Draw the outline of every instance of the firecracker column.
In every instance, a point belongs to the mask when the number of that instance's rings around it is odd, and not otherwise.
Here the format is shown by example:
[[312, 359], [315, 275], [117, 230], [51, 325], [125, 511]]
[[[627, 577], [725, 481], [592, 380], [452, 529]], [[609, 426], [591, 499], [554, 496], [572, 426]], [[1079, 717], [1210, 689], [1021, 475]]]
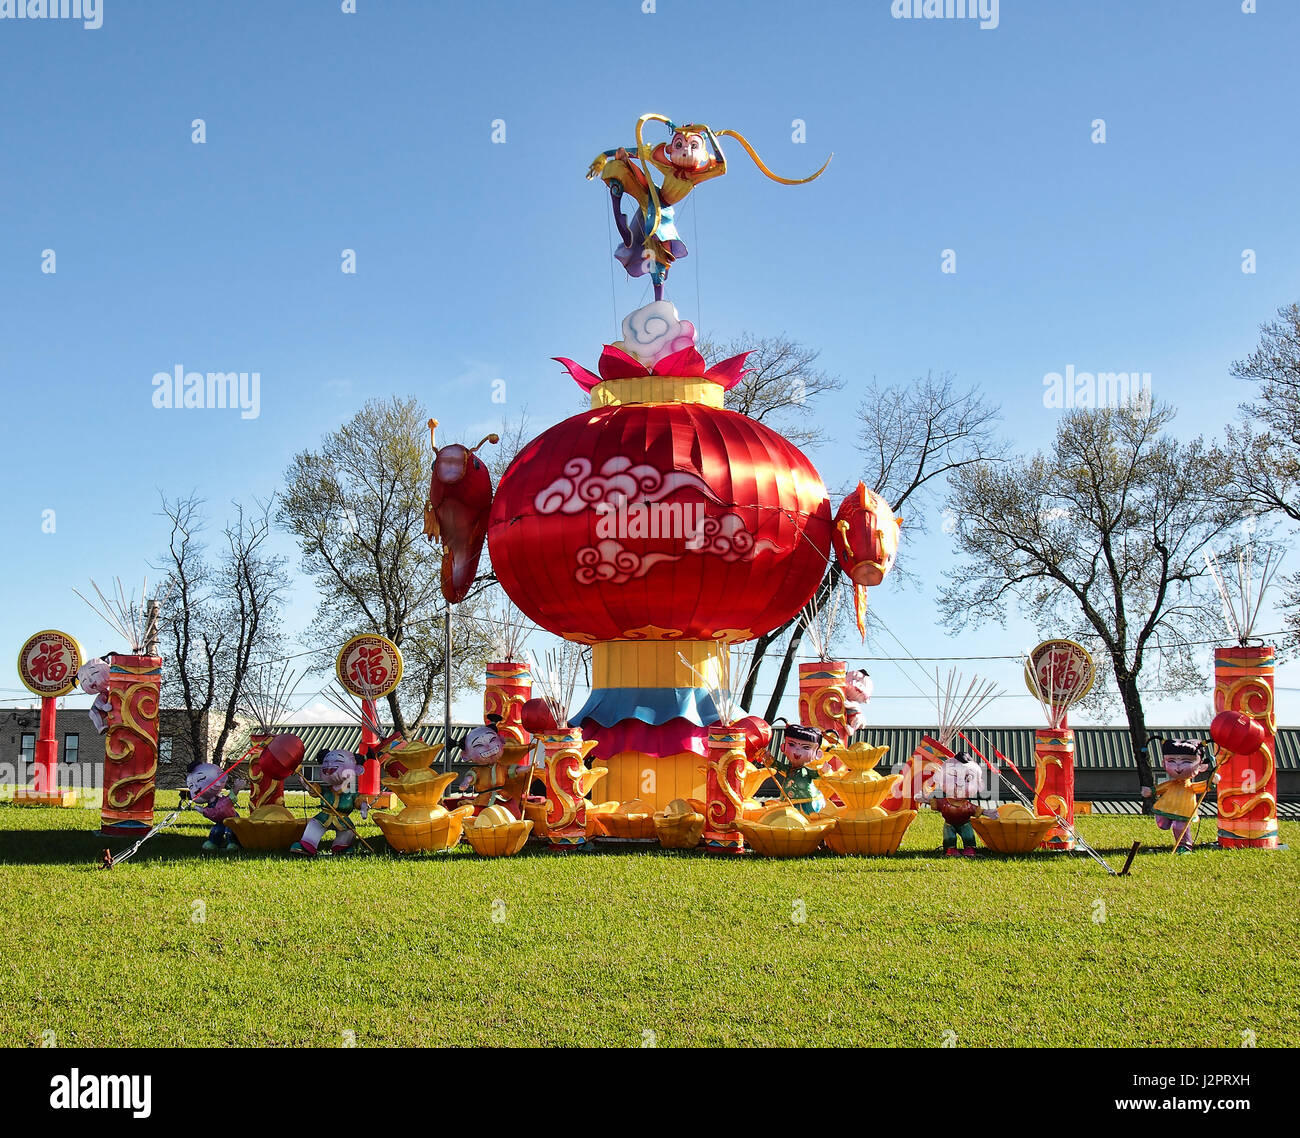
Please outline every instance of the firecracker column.
[[1238, 711], [1263, 727], [1264, 740], [1251, 754], [1220, 753], [1220, 781], [1217, 788], [1218, 812], [1218, 844], [1225, 848], [1259, 848], [1274, 849], [1278, 848], [1276, 746], [1276, 718], [1274, 696], [1275, 649], [1268, 645], [1216, 648], [1214, 706], [1216, 714], [1225, 710]]

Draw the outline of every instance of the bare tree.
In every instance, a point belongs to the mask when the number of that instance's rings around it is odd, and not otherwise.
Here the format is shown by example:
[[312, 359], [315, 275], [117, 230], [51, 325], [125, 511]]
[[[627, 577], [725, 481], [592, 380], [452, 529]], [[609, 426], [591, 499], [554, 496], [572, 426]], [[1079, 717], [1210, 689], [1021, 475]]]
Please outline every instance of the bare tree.
[[[906, 509], [904, 532], [926, 532], [926, 507], [932, 503], [939, 480], [976, 463], [1001, 461], [1005, 452], [995, 433], [999, 414], [974, 388], [960, 389], [950, 374], [930, 375], [911, 384], [882, 387], [873, 379], [859, 406], [859, 450], [866, 460], [862, 481], [882, 496], [896, 512]], [[771, 645], [790, 631], [765, 717], [772, 718], [784, 694], [805, 628], [798, 617], [757, 639], [754, 658], [761, 662]], [[832, 561], [813, 601], [822, 606], [843, 578], [838, 561]], [[742, 695], [742, 705], [750, 707], [760, 670], [756, 664]]]
[[843, 381], [815, 367], [820, 352], [782, 336], [758, 338], [743, 335], [737, 339], [723, 343], [705, 339], [699, 343], [698, 349], [710, 365], [745, 351], [750, 351], [745, 376], [724, 395], [724, 405], [777, 431], [801, 449], [813, 449], [826, 438], [824, 430], [815, 424], [810, 408], [820, 396], [843, 388]]
[[906, 531], [922, 533], [927, 531], [927, 509], [943, 479], [972, 464], [1004, 459], [1006, 450], [995, 434], [1001, 412], [987, 403], [975, 388], [959, 388], [951, 373], [929, 374], [911, 384], [880, 387], [873, 378], [858, 408], [860, 434], [857, 446], [866, 463], [864, 480], [891, 505], [896, 513], [907, 508]]
[[1232, 487], [1241, 503], [1262, 512], [1278, 512], [1293, 521], [1300, 521], [1300, 303], [1279, 309], [1277, 320], [1262, 326], [1260, 344], [1248, 359], [1234, 363], [1231, 375], [1258, 384], [1255, 399], [1243, 404], [1244, 422], [1228, 428], [1228, 442], [1239, 460], [1231, 465]]
[[[189, 754], [194, 758], [221, 762], [237, 720], [239, 694], [254, 659], [273, 654], [280, 646], [280, 609], [288, 583], [282, 559], [267, 550], [273, 500], [257, 501], [253, 510], [234, 502], [234, 517], [223, 529], [223, 545], [215, 560], [210, 560], [201, 538], [206, 525], [202, 500], [192, 494], [171, 499], [162, 494], [162, 513], [171, 523], [167, 550], [156, 568], [167, 573], [168, 581], [160, 624], [173, 666], [164, 671], [166, 695], [179, 701], [186, 715]], [[203, 747], [210, 715], [220, 715], [220, 727], [210, 756]]]
[[[353, 634], [371, 630], [389, 638], [403, 651], [403, 682], [386, 700], [394, 729], [403, 733], [424, 719], [441, 693], [444, 673], [446, 607], [440, 589], [440, 557], [421, 535], [433, 455], [427, 426], [428, 412], [417, 399], [394, 397], [371, 400], [344, 425], [324, 438], [319, 449], [297, 453], [286, 472], [286, 486], [278, 515], [279, 523], [299, 541], [303, 570], [313, 578], [322, 598], [309, 634], [321, 650], [318, 667], [331, 667], [336, 647]], [[488, 649], [477, 623], [453, 620], [452, 691], [477, 685]], [[459, 608], [471, 614], [475, 603], [474, 593]]]
[[1204, 563], [1204, 553], [1236, 523], [1236, 516], [1215, 497], [1211, 450], [1200, 437], [1184, 445], [1163, 431], [1175, 415], [1167, 404], [1069, 412], [1062, 416], [1051, 451], [999, 465], [983, 462], [961, 468], [953, 478], [950, 504], [956, 524], [955, 539], [967, 561], [951, 572], [939, 599], [943, 622], [955, 630], [1005, 618], [1009, 601], [1043, 633], [1070, 635], [1099, 651], [1103, 674], [1108, 670], [1126, 714], [1141, 786], [1149, 790], [1154, 782], [1146, 753], [1147, 732], [1140, 681], [1150, 666], [1159, 668], [1166, 691], [1203, 691], [1205, 683], [1193, 645], [1214, 627], [1217, 608]]
[[[1300, 522], [1300, 303], [1280, 308], [1275, 321], [1262, 325], [1260, 344], [1247, 359], [1233, 363], [1232, 376], [1257, 384], [1255, 398], [1242, 406], [1242, 421], [1227, 428], [1227, 450], [1221, 457], [1221, 468], [1226, 474], [1223, 485], [1227, 498], [1248, 513], [1276, 516], [1290, 523]], [[1287, 579], [1286, 619], [1292, 642], [1300, 644], [1300, 574]]]
[[532, 438], [527, 408], [526, 405], [521, 411], [519, 419], [512, 423], [503, 415], [498, 435], [499, 442], [485, 451], [482, 456], [489, 469], [494, 489], [499, 485], [501, 477]]

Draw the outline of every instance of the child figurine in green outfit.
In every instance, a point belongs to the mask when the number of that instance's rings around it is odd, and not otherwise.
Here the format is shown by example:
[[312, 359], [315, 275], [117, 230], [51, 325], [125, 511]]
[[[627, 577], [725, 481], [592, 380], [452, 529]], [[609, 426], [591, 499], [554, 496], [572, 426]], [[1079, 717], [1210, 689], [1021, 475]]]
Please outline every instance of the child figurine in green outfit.
[[769, 758], [768, 764], [785, 795], [796, 808], [806, 815], [818, 814], [825, 806], [825, 798], [815, 784], [820, 774], [819, 767], [824, 737], [820, 729], [803, 725], [786, 723], [780, 754]]

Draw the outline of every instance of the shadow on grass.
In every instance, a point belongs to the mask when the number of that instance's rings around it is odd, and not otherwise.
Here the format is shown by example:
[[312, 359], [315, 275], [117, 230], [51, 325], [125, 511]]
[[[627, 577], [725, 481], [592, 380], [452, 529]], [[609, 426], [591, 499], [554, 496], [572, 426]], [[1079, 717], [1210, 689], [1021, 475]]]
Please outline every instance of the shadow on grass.
[[[134, 844], [134, 839], [104, 836], [92, 830], [72, 829], [0, 829], [0, 864], [98, 866], [106, 847], [119, 857]], [[765, 858], [751, 851], [739, 855], [712, 851], [664, 849], [653, 842], [637, 843], [596, 842], [583, 849], [555, 853], [539, 843], [531, 843], [512, 858], [519, 860], [569, 858], [573, 860], [643, 858], [647, 856], [723, 863], [761, 861], [844, 861], [849, 859], [825, 849], [801, 858]], [[147, 861], [304, 860], [286, 850], [243, 850], [207, 853], [201, 849], [204, 833], [161, 830], [152, 836], [131, 859], [139, 864]], [[501, 859], [477, 857], [465, 843], [451, 851], [400, 853], [391, 850], [380, 836], [367, 836], [375, 853], [355, 848], [345, 856], [349, 860], [363, 860], [378, 856], [418, 862], [449, 857], [474, 861], [493, 861]], [[860, 862], [890, 862], [918, 870], [930, 863], [957, 859], [945, 859], [939, 849], [909, 849], [884, 857], [859, 856], [851, 859]], [[1063, 858], [1085, 858], [1083, 853], [1001, 855], [982, 849], [974, 861], [1011, 862]], [[1144, 847], [1140, 855], [1169, 854], [1169, 850]], [[1127, 846], [1117, 850], [1099, 849], [1103, 856], [1127, 854]], [[321, 853], [321, 859], [335, 856]]]
[[[34, 826], [27, 815], [18, 809], [3, 811], [3, 822], [18, 822], [17, 828], [0, 828], [0, 864], [98, 866], [106, 847], [119, 857], [134, 844], [135, 838], [102, 836], [83, 815], [53, 827]], [[750, 851], [740, 855], [713, 851], [664, 849], [653, 841], [621, 841], [600, 838], [585, 848], [569, 852], [553, 852], [540, 843], [530, 842], [515, 858], [577, 859], [604, 858], [680, 858], [721, 862], [850, 860], [825, 849], [801, 859], [767, 859]], [[175, 827], [159, 831], [131, 858], [133, 863], [165, 862], [304, 860], [286, 850], [242, 850], [227, 852], [205, 852], [200, 849], [208, 827], [188, 816]], [[405, 854], [392, 851], [378, 833], [364, 835], [374, 848], [373, 854], [358, 848], [346, 855], [348, 861], [384, 857], [418, 862], [449, 857], [470, 862], [497, 860], [477, 857], [464, 842], [454, 850]], [[851, 859], [861, 864], [893, 864], [895, 872], [925, 872], [931, 865], [950, 860], [936, 847], [903, 849], [887, 857], [862, 856]], [[981, 846], [974, 862], [1021, 863], [1031, 860], [1044, 865], [1063, 859], [1087, 861], [1089, 856], [1080, 850], [1056, 852], [1040, 851], [1018, 855], [999, 854]], [[1112, 841], [1092, 847], [1118, 871], [1132, 843]], [[1171, 839], [1161, 845], [1154, 833], [1149, 844], [1144, 842], [1137, 856], [1139, 863], [1162, 857], [1173, 858]], [[1196, 844], [1192, 855], [1221, 852], [1212, 840]]]

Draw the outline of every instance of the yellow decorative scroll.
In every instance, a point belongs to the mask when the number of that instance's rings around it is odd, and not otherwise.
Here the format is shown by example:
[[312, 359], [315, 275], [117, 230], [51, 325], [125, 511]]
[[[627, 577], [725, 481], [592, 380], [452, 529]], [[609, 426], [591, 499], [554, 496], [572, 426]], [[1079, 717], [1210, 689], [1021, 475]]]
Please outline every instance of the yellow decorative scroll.
[[1273, 687], [1275, 653], [1271, 647], [1270, 646], [1215, 649], [1215, 711], [1232, 710], [1246, 715], [1264, 729], [1266, 738], [1258, 750], [1249, 755], [1231, 754], [1221, 762], [1218, 795], [1219, 842], [1235, 849], [1244, 846], [1275, 848], [1277, 841], [1276, 767], [1274, 749], [1277, 726]]
[[[737, 830], [735, 820], [743, 813], [743, 798], [735, 789], [742, 777], [736, 768], [744, 768], [747, 761], [742, 747], [725, 751], [715, 760], [710, 761], [709, 766], [717, 781], [717, 788], [722, 797], [713, 799], [707, 804], [708, 820], [711, 828], [726, 831]], [[729, 804], [733, 816], [727, 818]]]
[[[1229, 786], [1221, 782], [1218, 791], [1220, 802], [1219, 813], [1222, 818], [1235, 819], [1241, 817], [1261, 803], [1268, 803], [1276, 810], [1276, 797], [1270, 793], [1260, 792], [1244, 798], [1230, 807], [1223, 802], [1224, 798], [1232, 797], [1237, 798], [1250, 793], [1246, 785]], [[1271, 749], [1265, 744], [1258, 753], [1264, 756], [1265, 765], [1260, 775], [1253, 780], [1253, 786], [1268, 785], [1273, 775], [1274, 761]]]
[[[154, 785], [157, 771], [157, 718], [159, 707], [159, 688], [155, 683], [143, 682], [112, 691], [113, 703], [113, 721], [105, 743], [105, 805], [116, 810], [127, 810], [148, 794]], [[126, 766], [135, 760], [138, 751], [142, 755], [152, 753], [152, 761], [148, 768], [127, 777], [110, 779], [109, 765]]]

